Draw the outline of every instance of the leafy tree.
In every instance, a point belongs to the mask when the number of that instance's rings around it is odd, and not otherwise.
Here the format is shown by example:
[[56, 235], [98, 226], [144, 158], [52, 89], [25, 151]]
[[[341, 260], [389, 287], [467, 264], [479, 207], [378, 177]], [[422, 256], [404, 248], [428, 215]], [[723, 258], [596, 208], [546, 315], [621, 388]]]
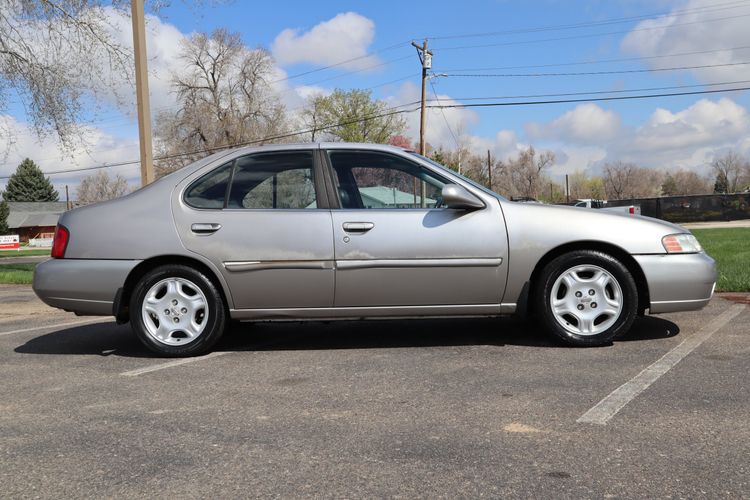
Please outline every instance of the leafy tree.
[[387, 106], [384, 101], [372, 100], [371, 91], [355, 89], [347, 91], [338, 89], [328, 96], [320, 95], [314, 96], [309, 99], [304, 112], [307, 124], [317, 132], [331, 140], [349, 142], [389, 143], [390, 138], [401, 133], [405, 127], [405, 121], [397, 114], [389, 114], [386, 110]]
[[9, 207], [7, 202], [4, 198], [4, 192], [3, 194], [3, 198], [0, 202], [0, 235], [4, 235], [9, 233], [9, 229], [7, 223], [7, 219], [9, 215]]
[[570, 200], [583, 199], [606, 199], [606, 192], [604, 188], [604, 182], [602, 178], [597, 176], [589, 177], [585, 170], [579, 170], [569, 175]]
[[18, 202], [35, 202], [58, 201], [59, 195], [47, 177], [45, 177], [39, 167], [30, 159], [26, 158], [19, 165], [16, 170], [9, 178], [4, 197], [5, 201]]
[[84, 177], [77, 189], [77, 197], [78, 201], [84, 204], [94, 203], [108, 200], [120, 197], [128, 193], [129, 187], [125, 178], [118, 174], [111, 178], [106, 171], [100, 171], [96, 174]]
[[388, 143], [393, 146], [400, 147], [409, 150], [413, 150], [415, 147], [411, 142], [409, 138], [403, 135], [394, 135], [389, 138]]
[[441, 147], [440, 149], [435, 150], [430, 157], [432, 160], [442, 165], [446, 165], [447, 161], [447, 156]]

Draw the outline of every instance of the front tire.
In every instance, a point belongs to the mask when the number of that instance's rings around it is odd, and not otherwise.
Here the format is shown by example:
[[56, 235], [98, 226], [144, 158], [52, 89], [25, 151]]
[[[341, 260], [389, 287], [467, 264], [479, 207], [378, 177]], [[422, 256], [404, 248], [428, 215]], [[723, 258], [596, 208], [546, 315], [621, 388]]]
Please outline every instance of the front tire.
[[223, 335], [227, 321], [226, 306], [220, 292], [214, 284], [205, 274], [185, 265], [165, 265], [154, 269], [142, 277], [135, 287], [130, 302], [132, 329], [141, 342], [153, 352], [169, 357], [182, 357], [198, 355], [209, 351]]
[[620, 261], [605, 253], [597, 251], [582, 250], [568, 253], [555, 258], [543, 268], [535, 292], [535, 307], [540, 320], [544, 327], [562, 341], [572, 346], [598, 346], [610, 344], [612, 340], [627, 333], [631, 327], [637, 313], [638, 298], [635, 282], [630, 272]]

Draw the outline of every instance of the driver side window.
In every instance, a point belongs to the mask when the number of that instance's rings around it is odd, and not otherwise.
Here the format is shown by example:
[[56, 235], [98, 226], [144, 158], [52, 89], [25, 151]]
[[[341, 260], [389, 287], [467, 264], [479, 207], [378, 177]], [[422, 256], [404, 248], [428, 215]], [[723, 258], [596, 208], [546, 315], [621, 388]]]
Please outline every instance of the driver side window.
[[329, 155], [334, 172], [336, 184], [342, 208], [383, 209], [391, 209], [438, 208], [442, 206], [441, 191], [447, 181], [440, 179], [422, 167], [397, 156], [384, 153], [353, 151], [331, 151]]

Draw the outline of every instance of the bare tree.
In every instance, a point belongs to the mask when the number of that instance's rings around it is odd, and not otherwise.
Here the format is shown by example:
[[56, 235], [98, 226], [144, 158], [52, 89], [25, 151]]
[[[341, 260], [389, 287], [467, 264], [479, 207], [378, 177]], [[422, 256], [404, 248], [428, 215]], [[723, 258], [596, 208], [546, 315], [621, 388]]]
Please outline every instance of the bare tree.
[[555, 156], [553, 152], [547, 151], [537, 154], [536, 150], [530, 145], [526, 150], [521, 151], [517, 159], [508, 162], [508, 166], [513, 186], [521, 196], [538, 199], [542, 188], [543, 178], [544, 171], [553, 165], [555, 160]]
[[711, 183], [707, 178], [701, 176], [694, 172], [680, 169], [674, 172], [668, 172], [665, 176], [661, 187], [662, 195], [667, 196], [684, 195], [707, 194], [713, 191]]
[[118, 43], [115, 36], [116, 30], [111, 23], [111, 8], [128, 16], [130, 2], [123, 0], [106, 1], [100, 0], [4, 0], [0, 9], [0, 111], [6, 109], [9, 95], [17, 95], [38, 135], [56, 134], [64, 147], [71, 147], [79, 137], [79, 129], [76, 125], [82, 117], [82, 98], [94, 96], [102, 88], [116, 89], [122, 79], [128, 79], [132, 72], [132, 52]]
[[716, 175], [717, 179], [721, 179], [726, 185], [726, 193], [735, 193], [741, 185], [743, 180], [743, 175], [748, 169], [748, 164], [747, 160], [735, 152], [731, 151], [722, 156], [717, 158], [712, 161], [711, 166]]
[[210, 35], [199, 33], [194, 35], [184, 43], [180, 57], [185, 66], [184, 73], [173, 75], [172, 84], [179, 101], [178, 112], [162, 112], [156, 119], [156, 147], [163, 157], [192, 151], [196, 153], [162, 161], [159, 166], [161, 173], [178, 168], [203, 156], [213, 149], [251, 142], [262, 144], [285, 130], [285, 110], [271, 84], [274, 78], [273, 60], [265, 49], [248, 49], [242, 42], [239, 34], [220, 29]]
[[603, 172], [604, 186], [609, 199], [625, 199], [655, 197], [661, 195], [661, 190], [663, 174], [657, 170], [640, 167], [634, 164], [615, 161], [604, 165]]
[[101, 170], [97, 173], [83, 178], [77, 190], [77, 198], [80, 203], [87, 204], [99, 202], [121, 197], [129, 192], [130, 188], [125, 178], [118, 174], [111, 178], [105, 170]]

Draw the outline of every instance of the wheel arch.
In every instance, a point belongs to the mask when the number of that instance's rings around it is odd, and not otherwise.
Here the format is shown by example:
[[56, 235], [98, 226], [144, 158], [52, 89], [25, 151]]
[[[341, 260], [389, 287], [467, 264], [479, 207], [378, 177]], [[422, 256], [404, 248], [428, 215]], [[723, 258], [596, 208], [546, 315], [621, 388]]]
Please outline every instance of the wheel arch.
[[543, 269], [549, 262], [562, 255], [573, 251], [586, 250], [600, 251], [611, 256], [621, 262], [631, 274], [635, 282], [638, 299], [638, 314], [643, 314], [650, 304], [650, 298], [648, 284], [642, 269], [630, 253], [618, 246], [610, 243], [592, 240], [582, 240], [563, 244], [550, 250], [541, 257], [534, 267], [529, 280], [524, 286], [519, 308], [523, 315], [527, 315], [532, 312], [531, 307], [534, 301], [535, 286]]
[[154, 269], [163, 265], [173, 264], [182, 264], [193, 268], [203, 273], [210, 279], [220, 292], [227, 308], [231, 308], [230, 297], [227, 288], [214, 269], [199, 259], [183, 255], [160, 255], [144, 260], [134, 267], [128, 275], [122, 287], [117, 292], [115, 300], [113, 304], [113, 313], [118, 323], [125, 323], [129, 321], [130, 317], [130, 299], [135, 286], [141, 278]]

